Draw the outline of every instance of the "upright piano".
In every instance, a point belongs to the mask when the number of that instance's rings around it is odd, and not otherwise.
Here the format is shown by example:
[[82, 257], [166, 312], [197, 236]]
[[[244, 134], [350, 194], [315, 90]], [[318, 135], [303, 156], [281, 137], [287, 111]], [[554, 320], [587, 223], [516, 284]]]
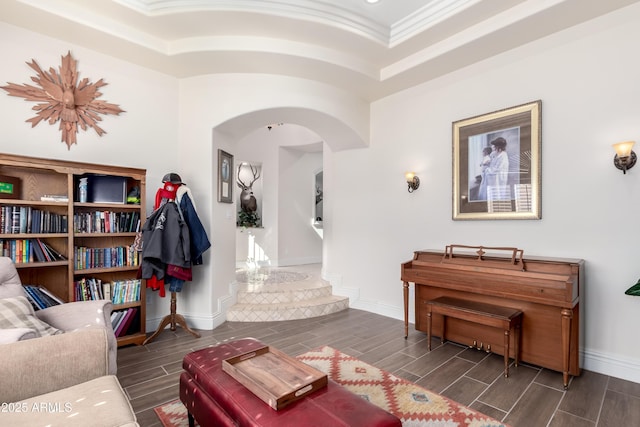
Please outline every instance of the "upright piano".
[[[580, 299], [584, 278], [584, 261], [580, 259], [568, 259], [524, 256], [523, 250], [515, 248], [501, 248], [480, 246], [448, 245], [444, 251], [430, 250], [416, 251], [412, 260], [401, 264], [401, 278], [403, 282], [405, 338], [408, 334], [409, 283], [415, 283], [415, 329], [427, 333], [427, 301], [444, 296], [476, 301], [500, 306], [518, 309], [523, 312], [520, 348], [520, 361], [563, 373], [563, 387], [568, 388], [569, 376], [578, 376], [580, 372], [579, 348], [581, 332], [580, 327]], [[445, 339], [470, 346], [474, 341], [490, 345], [493, 352], [504, 355], [503, 332], [498, 329], [453, 318], [434, 316], [432, 320], [435, 332], [441, 330], [442, 322], [446, 320]]]

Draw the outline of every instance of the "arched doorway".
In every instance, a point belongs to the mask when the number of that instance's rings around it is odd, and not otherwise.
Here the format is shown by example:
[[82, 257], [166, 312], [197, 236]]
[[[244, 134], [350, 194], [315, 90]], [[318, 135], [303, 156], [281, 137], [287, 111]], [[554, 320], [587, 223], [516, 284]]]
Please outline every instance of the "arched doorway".
[[[241, 161], [261, 167], [262, 228], [253, 230], [253, 239], [259, 241], [261, 262], [282, 265], [309, 262], [315, 262], [314, 255], [294, 245], [292, 236], [306, 235], [310, 243], [314, 238], [322, 242], [317, 261], [324, 264], [324, 239], [320, 238], [315, 227], [316, 172], [323, 171], [323, 235], [327, 234], [330, 217], [330, 201], [324, 195], [330, 192], [330, 175], [323, 169], [331, 152], [352, 148], [360, 148], [366, 145], [354, 130], [341, 121], [324, 113], [302, 108], [276, 108], [251, 112], [226, 121], [214, 129], [214, 145], [232, 154], [236, 165]], [[243, 262], [247, 251], [236, 241], [236, 261]], [[309, 176], [297, 175], [292, 170], [305, 168]], [[234, 203], [239, 203], [238, 196], [240, 190], [236, 185], [233, 198]], [[223, 144], [217, 145], [216, 134], [224, 135]], [[242, 232], [251, 233], [249, 229], [241, 229], [237, 234]], [[302, 253], [302, 255], [294, 258], [293, 252]], [[293, 232], [286, 232], [290, 228], [294, 228]], [[239, 210], [236, 205], [234, 215]]]
[[[329, 250], [326, 237], [330, 236], [331, 202], [330, 194], [331, 174], [326, 168], [334, 152], [350, 148], [362, 148], [365, 144], [355, 131], [341, 121], [320, 112], [306, 109], [280, 108], [249, 113], [227, 121], [214, 129], [213, 138], [214, 146], [234, 155], [234, 162], [246, 162], [260, 167], [262, 207], [262, 228], [235, 228], [236, 221], [226, 221], [221, 226], [233, 226], [234, 240], [235, 268], [250, 259], [260, 265], [285, 266], [318, 263], [324, 270], [326, 255]], [[316, 174], [322, 171], [322, 233], [318, 233], [318, 224], [316, 212], [317, 182]], [[240, 203], [237, 198], [240, 189], [236, 186], [234, 190], [234, 207], [228, 211], [235, 217]], [[314, 253], [313, 246], [314, 239], [318, 246]], [[224, 251], [231, 251], [232, 247], [226, 246]]]

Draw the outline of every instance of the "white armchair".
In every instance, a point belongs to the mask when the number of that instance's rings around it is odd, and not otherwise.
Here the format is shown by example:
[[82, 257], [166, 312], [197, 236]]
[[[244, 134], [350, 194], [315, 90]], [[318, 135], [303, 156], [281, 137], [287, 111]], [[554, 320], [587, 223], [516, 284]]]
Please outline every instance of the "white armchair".
[[[105, 329], [107, 338], [108, 358], [108, 374], [116, 375], [117, 368], [117, 342], [112, 328], [110, 319], [112, 308], [112, 302], [105, 300], [92, 301], [72, 302], [36, 311], [35, 316], [39, 319], [57, 329], [67, 332], [73, 332], [81, 329], [94, 328]], [[15, 266], [9, 257], [0, 257], [0, 299], [23, 297], [27, 296]], [[0, 343], [4, 342], [22, 340], [34, 337], [33, 331], [27, 328], [0, 329]]]

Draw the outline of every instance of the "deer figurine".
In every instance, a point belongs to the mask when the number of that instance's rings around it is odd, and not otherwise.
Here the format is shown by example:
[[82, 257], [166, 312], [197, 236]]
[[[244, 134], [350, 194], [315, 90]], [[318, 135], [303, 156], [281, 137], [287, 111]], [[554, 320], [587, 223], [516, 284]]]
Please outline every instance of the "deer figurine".
[[250, 167], [253, 177], [248, 185], [243, 182], [240, 178], [240, 175], [242, 168], [245, 164], [243, 163], [238, 166], [237, 175], [237, 183], [238, 187], [242, 190], [240, 196], [240, 202], [242, 211], [247, 213], [251, 213], [256, 212], [257, 208], [257, 201], [253, 193], [252, 186], [260, 176], [257, 166], [255, 169], [251, 164], [247, 165]]

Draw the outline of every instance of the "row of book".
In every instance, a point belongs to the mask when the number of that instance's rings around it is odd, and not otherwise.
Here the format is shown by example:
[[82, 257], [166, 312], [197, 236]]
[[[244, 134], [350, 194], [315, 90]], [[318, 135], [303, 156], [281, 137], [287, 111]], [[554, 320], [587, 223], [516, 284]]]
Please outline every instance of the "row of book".
[[79, 301], [100, 300], [104, 299], [111, 300], [113, 304], [121, 304], [140, 301], [141, 280], [137, 279], [119, 280], [103, 283], [101, 279], [97, 278], [83, 278], [74, 282], [75, 301]]
[[123, 310], [115, 311], [112, 312], [111, 319], [112, 326], [116, 337], [120, 337], [125, 335], [134, 321], [136, 314], [138, 310], [137, 306]]
[[0, 252], [2, 256], [11, 258], [14, 263], [44, 262], [59, 261], [68, 259], [64, 255], [42, 240], [38, 238], [34, 239], [0, 239]]
[[26, 292], [28, 300], [36, 311], [57, 305], [63, 304], [65, 302], [56, 296], [47, 289], [41, 286], [31, 285], [23, 285], [23, 287]]
[[4, 234], [34, 233], [67, 233], [68, 224], [67, 215], [36, 209], [30, 206], [0, 205], [0, 232]]
[[108, 233], [137, 232], [140, 230], [140, 212], [121, 212], [99, 211], [93, 211], [91, 212], [81, 212], [74, 214], [73, 221], [74, 231], [77, 233]]
[[103, 248], [93, 248], [81, 246], [74, 247], [74, 269], [81, 270], [95, 268], [107, 268], [129, 266], [137, 266], [140, 264], [141, 254], [132, 244], [127, 246], [123, 246]]

